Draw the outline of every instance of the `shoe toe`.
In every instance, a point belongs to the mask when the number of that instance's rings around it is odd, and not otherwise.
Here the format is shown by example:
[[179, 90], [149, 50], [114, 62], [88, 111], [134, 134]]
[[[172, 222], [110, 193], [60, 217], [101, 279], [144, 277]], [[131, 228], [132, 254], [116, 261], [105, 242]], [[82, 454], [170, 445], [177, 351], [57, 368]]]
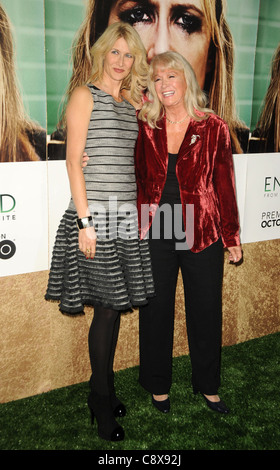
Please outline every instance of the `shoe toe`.
[[122, 427], [120, 426], [119, 426], [112, 432], [110, 441], [120, 441], [124, 439], [124, 431]]
[[125, 406], [121, 403], [115, 407], [114, 411], [114, 415], [117, 419], [118, 418], [126, 416], [126, 410]]
[[207, 401], [208, 406], [213, 410], [219, 412], [219, 413], [228, 414], [229, 412], [229, 410], [225, 403], [221, 400], [218, 402], [213, 402]]
[[163, 413], [168, 413], [170, 410], [170, 401], [169, 397], [165, 400], [161, 401], [155, 400], [153, 396], [152, 397], [152, 403], [157, 409]]

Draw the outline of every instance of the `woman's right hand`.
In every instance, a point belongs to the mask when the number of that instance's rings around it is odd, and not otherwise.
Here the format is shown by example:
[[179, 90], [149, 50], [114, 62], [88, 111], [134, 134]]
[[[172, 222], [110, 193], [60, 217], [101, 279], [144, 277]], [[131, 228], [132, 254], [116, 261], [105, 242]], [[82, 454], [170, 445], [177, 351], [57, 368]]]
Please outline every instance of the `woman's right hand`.
[[232, 247], [228, 247], [229, 255], [229, 261], [234, 263], [238, 263], [242, 258], [242, 250], [241, 246], [234, 246]]
[[89, 258], [93, 259], [95, 255], [96, 249], [96, 240], [97, 238], [96, 233], [94, 227], [87, 227], [89, 228], [84, 228], [79, 230], [79, 249], [83, 252], [87, 259]]

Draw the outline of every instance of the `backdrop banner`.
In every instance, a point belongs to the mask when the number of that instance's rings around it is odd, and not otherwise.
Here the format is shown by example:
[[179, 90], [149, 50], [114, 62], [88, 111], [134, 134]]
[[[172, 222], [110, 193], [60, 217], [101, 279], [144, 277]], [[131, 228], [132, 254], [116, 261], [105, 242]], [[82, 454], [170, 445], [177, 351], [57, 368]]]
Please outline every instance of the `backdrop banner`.
[[246, 155], [247, 164], [245, 196], [244, 203], [244, 212], [242, 224], [241, 239], [243, 243], [247, 243], [268, 240], [276, 239], [280, 238], [280, 155], [276, 153], [267, 154], [250, 154]]
[[15, 162], [11, 163], [1, 163], [0, 180], [0, 275], [5, 276], [45, 270], [48, 269], [48, 221], [47, 166], [47, 162]]

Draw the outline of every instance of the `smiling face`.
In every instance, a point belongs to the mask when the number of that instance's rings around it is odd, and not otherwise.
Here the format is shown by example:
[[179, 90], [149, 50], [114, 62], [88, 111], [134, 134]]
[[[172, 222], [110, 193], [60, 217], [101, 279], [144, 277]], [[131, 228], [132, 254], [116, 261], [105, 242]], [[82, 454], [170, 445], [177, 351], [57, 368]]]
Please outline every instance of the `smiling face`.
[[181, 109], [185, 107], [184, 100], [187, 86], [184, 74], [182, 71], [168, 68], [159, 65], [155, 68], [154, 77], [154, 82], [155, 90], [157, 94], [159, 100], [163, 105], [167, 109], [175, 111]]
[[106, 54], [104, 61], [104, 78], [108, 76], [111, 80], [118, 81], [122, 81], [128, 76], [131, 71], [134, 62], [134, 58], [130, 51], [127, 43], [124, 38], [119, 38], [115, 43], [111, 50]]
[[109, 24], [118, 21], [122, 21], [127, 22], [134, 26], [140, 36], [147, 51], [149, 61], [157, 54], [170, 50], [178, 52], [183, 55], [192, 66], [195, 72], [198, 81], [201, 88], [204, 88], [205, 76], [209, 69], [208, 54], [210, 43], [210, 32], [207, 26], [205, 17], [202, 10], [201, 0], [192, 0], [188, 2], [185, 0], [148, 0], [134, 1], [118, 0], [112, 8], [109, 18]]

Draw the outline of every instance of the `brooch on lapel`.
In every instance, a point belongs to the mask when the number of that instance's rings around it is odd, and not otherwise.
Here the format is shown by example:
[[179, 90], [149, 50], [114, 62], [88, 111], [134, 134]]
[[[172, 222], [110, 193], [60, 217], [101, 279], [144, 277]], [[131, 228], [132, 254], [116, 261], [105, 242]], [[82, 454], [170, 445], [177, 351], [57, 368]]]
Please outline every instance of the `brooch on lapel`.
[[200, 135], [192, 135], [191, 137], [191, 141], [189, 145], [191, 145], [195, 143], [198, 138], [200, 138]]

